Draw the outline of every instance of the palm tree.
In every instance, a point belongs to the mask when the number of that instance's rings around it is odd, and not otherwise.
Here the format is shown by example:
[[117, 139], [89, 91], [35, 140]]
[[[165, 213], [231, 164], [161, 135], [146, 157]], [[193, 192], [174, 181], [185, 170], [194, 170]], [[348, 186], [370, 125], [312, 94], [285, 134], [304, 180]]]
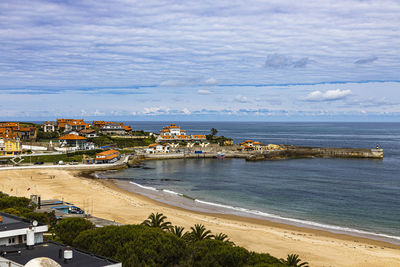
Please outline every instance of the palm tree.
[[155, 227], [160, 228], [163, 230], [167, 230], [171, 228], [171, 222], [165, 221], [168, 218], [161, 213], [155, 213], [157, 214], [151, 213], [149, 216], [142, 224], [151, 227]]
[[205, 226], [201, 224], [195, 224], [194, 227], [191, 227], [192, 232], [190, 234], [192, 241], [198, 241], [206, 239], [209, 239], [213, 237], [210, 230], [206, 230]]
[[234, 242], [230, 241], [227, 235], [223, 233], [219, 233], [215, 235], [214, 236], [214, 240], [222, 241], [223, 242], [229, 244], [233, 246], [235, 245]]
[[229, 240], [227, 235], [223, 233], [219, 233], [215, 235], [214, 234], [214, 239], [217, 240], [221, 241], [225, 242], [223, 241], [227, 241]]
[[172, 227], [169, 229], [170, 233], [174, 234], [175, 235], [180, 238], [184, 237], [186, 233], [184, 234], [183, 235], [184, 227], [180, 226], [175, 226], [173, 227]]
[[287, 266], [296, 267], [309, 267], [308, 262], [302, 262], [301, 264], [301, 259], [300, 259], [298, 254], [289, 254], [286, 260], [282, 259], [281, 258], [281, 262]]

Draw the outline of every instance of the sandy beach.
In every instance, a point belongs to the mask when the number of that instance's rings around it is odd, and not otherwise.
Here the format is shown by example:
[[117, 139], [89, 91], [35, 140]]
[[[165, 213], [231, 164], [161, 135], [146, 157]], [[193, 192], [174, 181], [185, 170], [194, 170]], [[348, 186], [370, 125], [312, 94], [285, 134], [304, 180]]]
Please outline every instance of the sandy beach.
[[233, 242], [250, 250], [260, 252], [267, 252], [279, 258], [291, 253], [299, 254], [302, 260], [309, 262], [311, 266], [400, 266], [400, 246], [378, 241], [322, 231], [230, 215], [210, 214], [191, 211], [161, 203], [140, 195], [129, 192], [119, 188], [112, 182], [86, 178], [77, 171], [50, 169], [38, 169], [34, 170], [12, 170], [0, 171], [0, 189], [7, 194], [28, 197], [32, 194], [39, 194], [44, 199], [62, 199], [82, 207], [93, 207], [93, 215], [125, 224], [132, 224], [141, 223], [152, 212], [163, 212], [173, 224], [183, 226], [188, 229], [196, 223], [201, 223], [216, 233], [222, 232], [227, 234]]

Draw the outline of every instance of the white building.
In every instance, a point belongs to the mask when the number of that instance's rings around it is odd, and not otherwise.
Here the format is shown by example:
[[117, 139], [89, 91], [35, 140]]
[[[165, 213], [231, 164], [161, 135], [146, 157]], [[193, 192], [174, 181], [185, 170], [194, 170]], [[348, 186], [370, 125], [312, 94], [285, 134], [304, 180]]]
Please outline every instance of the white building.
[[55, 126], [55, 122], [53, 121], [46, 121], [45, 123], [44, 121], [43, 127], [43, 131], [46, 132], [55, 132], [56, 128]]
[[[30, 220], [25, 219], [12, 215], [0, 212], [0, 246], [8, 246], [20, 244], [26, 244], [27, 238], [28, 233], [31, 233], [35, 243], [39, 243], [43, 242], [43, 234], [49, 230], [47, 225], [40, 224], [33, 226]], [[28, 229], [31, 227], [33, 229]]]
[[48, 231], [48, 226], [37, 222], [0, 212], [0, 267], [13, 267], [36, 266], [80, 266], [103, 267], [122, 267], [121, 263], [117, 261], [103, 257], [54, 242], [43, 242], [43, 234]]
[[178, 126], [173, 123], [169, 126], [163, 127], [163, 130], [160, 131], [160, 135], [157, 137], [156, 141], [159, 142], [182, 141], [188, 142], [191, 141], [202, 141], [206, 140], [206, 136], [204, 135], [187, 135], [185, 130], [183, 130]]
[[169, 153], [169, 144], [161, 144], [156, 143], [149, 145], [147, 149], [146, 148], [146, 153], [150, 154], [163, 153]]

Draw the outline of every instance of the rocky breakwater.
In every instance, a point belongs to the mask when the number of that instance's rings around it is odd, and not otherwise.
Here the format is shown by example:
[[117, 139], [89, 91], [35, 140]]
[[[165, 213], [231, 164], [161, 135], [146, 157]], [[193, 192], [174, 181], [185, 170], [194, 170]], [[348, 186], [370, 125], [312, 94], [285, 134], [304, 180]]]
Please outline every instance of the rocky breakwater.
[[323, 157], [330, 158], [347, 158], [370, 159], [383, 159], [383, 149], [372, 149], [350, 148], [337, 148], [315, 147], [289, 146], [280, 146], [283, 148], [281, 150], [267, 151], [254, 152], [247, 156], [246, 160], [252, 161], [261, 160], [274, 160], [278, 159], [301, 158]]

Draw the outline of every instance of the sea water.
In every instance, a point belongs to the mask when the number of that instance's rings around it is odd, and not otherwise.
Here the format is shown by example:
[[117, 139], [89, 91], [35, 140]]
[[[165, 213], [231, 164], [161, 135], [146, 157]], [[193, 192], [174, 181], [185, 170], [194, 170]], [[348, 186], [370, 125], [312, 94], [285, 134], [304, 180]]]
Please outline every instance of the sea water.
[[[400, 243], [400, 123], [277, 123], [255, 122], [182, 122], [178, 124], [190, 134], [208, 134], [211, 128], [217, 128], [219, 135], [230, 137], [237, 143], [247, 139], [257, 140], [264, 143], [304, 145], [311, 146], [340, 147], [375, 148], [377, 144], [384, 149], [384, 160], [356, 159], [333, 159], [321, 158], [247, 162], [242, 159], [185, 159], [146, 161], [146, 169], [134, 168], [108, 174], [106, 177], [125, 178], [131, 182], [133, 192], [140, 186], [144, 194], [162, 201], [169, 198], [153, 195], [156, 190], [182, 199], [188, 209], [193, 201], [193, 209], [201, 203], [204, 210], [208, 206], [225, 210], [232, 209], [232, 214], [261, 216], [306, 226], [362, 234], [379, 239], [385, 238], [394, 243]], [[136, 129], [158, 132], [167, 122], [129, 122]]]

